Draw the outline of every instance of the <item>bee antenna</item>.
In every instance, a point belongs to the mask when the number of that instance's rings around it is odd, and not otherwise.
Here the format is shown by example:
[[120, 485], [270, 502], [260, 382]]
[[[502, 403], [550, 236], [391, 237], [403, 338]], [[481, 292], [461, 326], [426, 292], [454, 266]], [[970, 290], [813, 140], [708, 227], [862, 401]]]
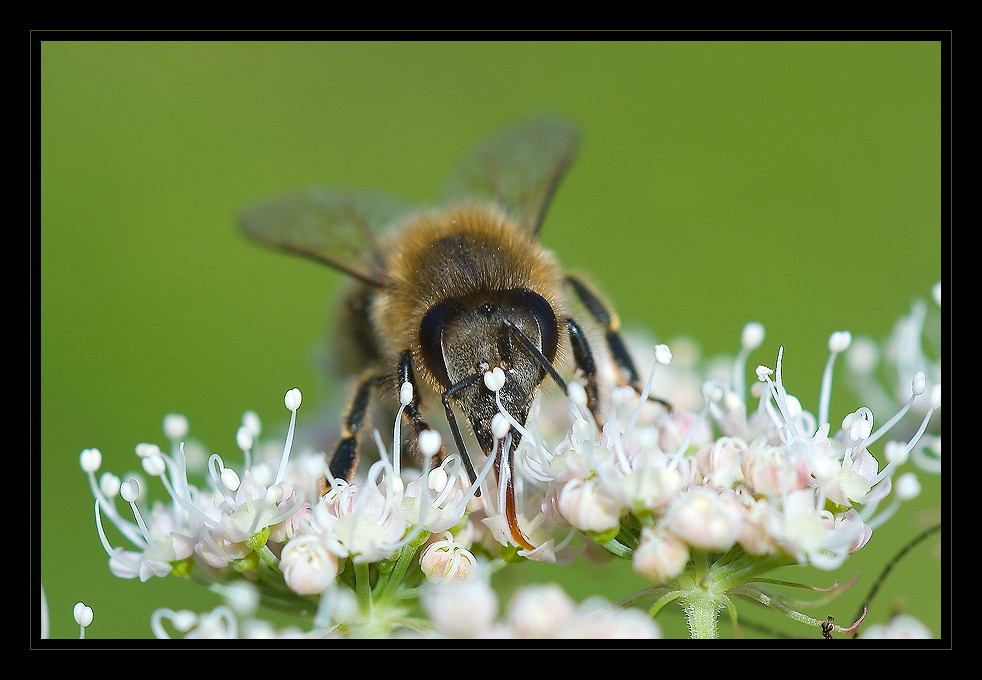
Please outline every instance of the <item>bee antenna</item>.
[[513, 322], [508, 319], [504, 319], [503, 324], [519, 341], [540, 365], [553, 379], [568, 397], [569, 392], [567, 384], [555, 369], [552, 364], [535, 345]]

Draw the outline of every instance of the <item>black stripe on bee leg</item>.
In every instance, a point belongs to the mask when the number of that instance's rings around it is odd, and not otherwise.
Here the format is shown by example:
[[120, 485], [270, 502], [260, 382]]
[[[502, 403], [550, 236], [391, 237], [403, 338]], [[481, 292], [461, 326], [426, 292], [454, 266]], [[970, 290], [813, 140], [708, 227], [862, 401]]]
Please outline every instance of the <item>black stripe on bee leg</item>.
[[367, 375], [358, 384], [343, 423], [342, 437], [337, 446], [329, 464], [330, 473], [334, 478], [349, 481], [354, 475], [357, 465], [359, 452], [357, 439], [358, 433], [364, 424], [369, 404], [372, 386], [375, 379], [375, 375]]
[[[573, 289], [579, 299], [593, 317], [604, 329], [606, 343], [611, 356], [616, 364], [622, 383], [630, 386], [640, 395], [643, 391], [643, 386], [633, 360], [624, 342], [619, 329], [619, 321], [617, 317], [599, 295], [585, 281], [574, 275], [567, 275], [566, 280]], [[665, 400], [649, 395], [648, 400], [658, 402], [671, 413], [673, 407]]]
[[584, 377], [584, 389], [587, 399], [587, 405], [594, 418], [599, 428], [605, 424], [599, 409], [597, 373], [596, 364], [587, 339], [583, 331], [573, 318], [567, 318], [566, 321], [576, 367], [581, 371]]

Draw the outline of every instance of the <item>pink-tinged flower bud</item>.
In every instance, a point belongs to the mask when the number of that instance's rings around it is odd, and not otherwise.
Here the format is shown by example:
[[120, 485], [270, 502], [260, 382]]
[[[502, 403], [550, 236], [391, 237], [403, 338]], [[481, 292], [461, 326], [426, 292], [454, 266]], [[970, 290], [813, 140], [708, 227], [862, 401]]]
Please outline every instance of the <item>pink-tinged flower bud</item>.
[[529, 585], [515, 594], [508, 605], [507, 618], [513, 633], [519, 638], [550, 638], [576, 614], [576, 606], [572, 599], [556, 584]]
[[859, 513], [855, 509], [851, 509], [840, 516], [835, 517], [833, 525], [833, 532], [839, 537], [852, 538], [848, 547], [848, 553], [855, 553], [865, 546], [872, 534], [872, 528], [863, 521]]
[[809, 471], [806, 460], [803, 456], [796, 456], [785, 447], [774, 447], [763, 445], [753, 445], [743, 455], [741, 461], [741, 470], [747, 486], [754, 494], [775, 497], [796, 490], [807, 488], [809, 481]]
[[713, 443], [701, 447], [697, 453], [698, 470], [704, 477], [708, 485], [720, 488], [731, 488], [734, 484], [743, 480], [743, 473], [741, 469], [741, 456], [745, 451], [748, 445], [742, 439], [734, 437], [721, 437]]
[[318, 536], [312, 534], [308, 534], [294, 539], [287, 543], [281, 554], [280, 565], [286, 585], [293, 591], [303, 595], [322, 593], [336, 578], [338, 571], [338, 558], [327, 549]]
[[744, 511], [730, 491], [731, 501], [720, 494], [703, 487], [696, 487], [679, 496], [669, 509], [667, 516], [667, 527], [673, 534], [693, 547], [709, 550], [727, 550], [735, 543], [739, 533]]
[[443, 532], [444, 539], [430, 544], [423, 553], [420, 559], [420, 567], [428, 581], [436, 583], [451, 581], [466, 580], [475, 576], [478, 572], [478, 566], [475, 557], [462, 544], [455, 541], [450, 532]]
[[641, 534], [639, 546], [633, 551], [632, 562], [635, 572], [654, 582], [661, 582], [679, 575], [684, 570], [690, 555], [687, 546], [675, 537], [659, 531], [651, 527], [646, 527]]
[[596, 477], [584, 480], [577, 478], [566, 483], [558, 494], [558, 508], [565, 519], [573, 526], [581, 530], [600, 533], [613, 529], [619, 525], [620, 508], [601, 488]]
[[482, 579], [448, 582], [433, 586], [424, 591], [421, 602], [436, 630], [445, 635], [457, 638], [471, 638], [492, 634], [498, 610], [498, 603], [496, 594], [489, 584]]

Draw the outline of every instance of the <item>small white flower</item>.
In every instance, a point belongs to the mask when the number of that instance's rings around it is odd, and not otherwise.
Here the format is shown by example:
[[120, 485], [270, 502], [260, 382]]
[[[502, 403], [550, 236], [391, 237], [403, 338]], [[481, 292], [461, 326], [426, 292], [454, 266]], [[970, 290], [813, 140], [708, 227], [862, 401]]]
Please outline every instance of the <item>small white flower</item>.
[[584, 480], [576, 479], [565, 483], [558, 494], [558, 507], [564, 518], [573, 526], [583, 531], [595, 533], [603, 533], [618, 526], [621, 512], [621, 508], [602, 488], [596, 477]]
[[634, 551], [632, 557], [632, 564], [635, 572], [657, 583], [666, 581], [679, 575], [684, 571], [690, 556], [690, 552], [688, 546], [676, 537], [652, 527], [645, 527], [641, 532], [639, 545]]
[[724, 551], [729, 549], [736, 541], [739, 535], [744, 512], [732, 493], [722, 490], [718, 493], [704, 487], [693, 487], [679, 496], [671, 505], [665, 517], [666, 527], [673, 534], [691, 546], [705, 550]]
[[287, 586], [297, 594], [319, 594], [334, 582], [338, 572], [338, 557], [329, 551], [321, 540], [312, 533], [295, 538], [287, 543], [282, 552], [280, 560], [280, 568]]
[[747, 449], [743, 450], [741, 458], [741, 470], [743, 479], [748, 489], [757, 495], [772, 497], [780, 496], [790, 491], [798, 490], [808, 487], [810, 472], [806, 458], [785, 446], [772, 446], [760, 440], [756, 440]]
[[495, 622], [498, 611], [498, 601], [496, 593], [484, 579], [477, 578], [431, 585], [423, 591], [421, 602], [435, 629], [444, 635], [457, 638], [470, 638], [495, 636]]
[[442, 533], [443, 538], [428, 545], [420, 558], [420, 565], [424, 575], [428, 581], [436, 583], [474, 578], [479, 572], [477, 562], [473, 554], [468, 551], [465, 546], [454, 539], [450, 532], [446, 531]]
[[576, 603], [556, 584], [544, 584], [525, 587], [517, 592], [507, 606], [507, 619], [511, 631], [517, 638], [555, 638], [563, 627], [576, 612]]
[[860, 639], [930, 639], [934, 637], [926, 626], [916, 618], [908, 615], [896, 615], [884, 624], [876, 624], [862, 627], [859, 635]]

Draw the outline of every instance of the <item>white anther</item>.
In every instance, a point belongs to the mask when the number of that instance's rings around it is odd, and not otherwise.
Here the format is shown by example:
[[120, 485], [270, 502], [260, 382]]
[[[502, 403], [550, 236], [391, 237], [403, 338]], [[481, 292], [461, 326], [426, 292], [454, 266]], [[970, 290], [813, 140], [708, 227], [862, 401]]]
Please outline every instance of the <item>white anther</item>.
[[496, 366], [492, 369], [484, 373], [484, 381], [487, 388], [492, 391], [495, 392], [499, 391], [503, 386], [505, 382], [505, 373], [501, 367]]
[[116, 475], [111, 472], [107, 471], [100, 478], [99, 485], [100, 489], [107, 497], [112, 498], [118, 494], [120, 489], [120, 480]]
[[423, 455], [427, 457], [431, 457], [439, 451], [442, 444], [442, 438], [439, 432], [435, 430], [424, 430], [419, 433], [418, 441], [420, 450]]
[[851, 332], [847, 331], [836, 331], [830, 335], [828, 343], [829, 350], [834, 353], [840, 353], [846, 350], [849, 346], [852, 340]]
[[895, 488], [898, 497], [902, 500], [909, 500], [914, 498], [920, 494], [921, 488], [920, 482], [915, 474], [910, 471], [901, 475], [896, 479]]
[[236, 432], [236, 443], [239, 448], [244, 451], [248, 451], [252, 448], [254, 441], [253, 433], [249, 427], [245, 425], [241, 425]]
[[941, 385], [940, 383], [933, 386], [931, 392], [930, 401], [930, 405], [932, 409], [937, 409], [941, 408], [942, 404], [942, 398]]
[[247, 428], [252, 434], [254, 438], [258, 437], [261, 432], [261, 421], [258, 415], [255, 411], [249, 410], [243, 413], [242, 421], [242, 425]]
[[442, 492], [446, 488], [449, 478], [445, 470], [441, 467], [438, 467], [431, 470], [427, 478], [427, 482], [428, 488], [438, 493]]
[[852, 441], [861, 441], [870, 435], [872, 427], [872, 423], [865, 417], [856, 417], [851, 419], [848, 428], [846, 428], [844, 422], [844, 428], [848, 430], [849, 436]]
[[196, 613], [190, 610], [184, 610], [175, 611], [172, 617], [172, 622], [176, 630], [183, 633], [190, 631], [197, 623], [198, 617]]
[[159, 447], [155, 444], [143, 442], [135, 445], [135, 454], [141, 458], [145, 458], [157, 455], [160, 455], [161, 451]]
[[101, 465], [102, 458], [100, 450], [96, 448], [88, 448], [83, 450], [80, 454], [79, 460], [82, 470], [87, 473], [95, 472]]
[[302, 398], [301, 391], [297, 388], [292, 388], [286, 392], [284, 400], [286, 408], [292, 412], [297, 410], [301, 404]]
[[125, 502], [134, 502], [139, 496], [140, 488], [138, 480], [131, 478], [120, 484], [120, 495]]
[[655, 359], [658, 364], [666, 365], [670, 363], [672, 359], [672, 354], [668, 345], [664, 344], [659, 344], [654, 347], [655, 353]]
[[406, 381], [401, 384], [399, 396], [400, 402], [403, 406], [407, 406], [412, 403], [414, 396], [414, 389], [412, 383]]
[[178, 440], [182, 439], [188, 434], [189, 428], [188, 419], [184, 415], [175, 413], [165, 414], [163, 421], [163, 430], [168, 439], [173, 440]]
[[577, 418], [571, 428], [571, 433], [578, 439], [582, 441], [587, 441], [594, 435], [595, 431], [594, 426], [583, 418]]
[[573, 381], [567, 384], [569, 399], [575, 404], [582, 407], [586, 407], [587, 403], [587, 395], [583, 386], [578, 382]]
[[257, 611], [260, 601], [260, 593], [258, 587], [252, 583], [244, 580], [236, 580], [222, 588], [221, 592], [224, 599], [235, 612], [241, 615], [250, 616]]
[[799, 399], [793, 395], [786, 395], [786, 406], [789, 417], [793, 419], [798, 417], [803, 413], [803, 409]]
[[875, 342], [869, 338], [863, 337], [859, 337], [850, 346], [849, 352], [846, 357], [848, 366], [851, 371], [863, 375], [867, 375], [872, 374], [879, 360], [879, 350]]
[[142, 466], [146, 473], [151, 476], [162, 476], [166, 470], [166, 463], [161, 455], [155, 455], [143, 459]]
[[73, 615], [75, 620], [80, 626], [85, 627], [90, 625], [93, 619], [93, 613], [90, 607], [79, 601], [73, 608]]
[[712, 381], [704, 381], [701, 387], [701, 391], [702, 395], [707, 402], [716, 403], [722, 399], [724, 395], [723, 388], [718, 384]]
[[755, 349], [762, 344], [765, 336], [765, 330], [763, 325], [758, 322], [749, 322], [743, 326], [741, 333], [741, 346], [745, 349], [750, 350]]
[[909, 456], [906, 445], [896, 441], [888, 441], [884, 446], [884, 455], [887, 462], [897, 466], [902, 465], [908, 460]]
[[237, 490], [240, 484], [240, 480], [234, 469], [230, 468], [223, 468], [220, 477], [222, 482], [226, 489], [233, 492]]
[[278, 504], [284, 498], [284, 488], [279, 484], [274, 484], [266, 489], [263, 499], [265, 503], [272, 505]]
[[912, 393], [914, 396], [918, 396], [924, 392], [926, 388], [926, 377], [924, 372], [919, 371], [912, 377]]

